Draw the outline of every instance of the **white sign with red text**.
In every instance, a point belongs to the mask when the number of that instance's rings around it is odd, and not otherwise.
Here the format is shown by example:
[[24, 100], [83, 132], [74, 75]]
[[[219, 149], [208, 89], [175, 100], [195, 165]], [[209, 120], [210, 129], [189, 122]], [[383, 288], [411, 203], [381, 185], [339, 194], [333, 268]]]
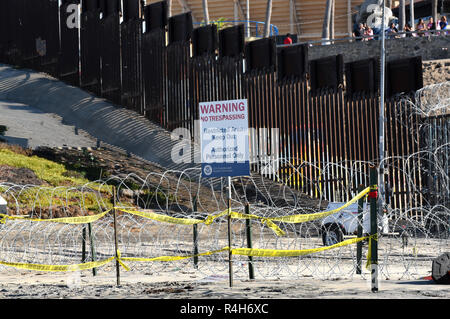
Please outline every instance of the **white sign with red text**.
[[201, 142], [202, 170], [202, 177], [250, 176], [249, 153], [248, 103], [246, 99], [238, 100], [207, 102], [199, 103], [200, 136]]

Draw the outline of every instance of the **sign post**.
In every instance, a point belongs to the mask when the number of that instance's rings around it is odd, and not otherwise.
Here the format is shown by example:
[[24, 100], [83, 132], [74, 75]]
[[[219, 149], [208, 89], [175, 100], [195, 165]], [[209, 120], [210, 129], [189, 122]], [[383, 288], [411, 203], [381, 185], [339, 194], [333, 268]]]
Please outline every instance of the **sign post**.
[[199, 104], [200, 129], [201, 149], [202, 177], [207, 178], [216, 178], [227, 177], [228, 187], [228, 198], [227, 202], [228, 214], [228, 236], [229, 258], [229, 284], [231, 288], [233, 284], [232, 253], [231, 205], [232, 195], [232, 190], [231, 177], [250, 175], [249, 151], [248, 106], [247, 100], [237, 100], [206, 102]]

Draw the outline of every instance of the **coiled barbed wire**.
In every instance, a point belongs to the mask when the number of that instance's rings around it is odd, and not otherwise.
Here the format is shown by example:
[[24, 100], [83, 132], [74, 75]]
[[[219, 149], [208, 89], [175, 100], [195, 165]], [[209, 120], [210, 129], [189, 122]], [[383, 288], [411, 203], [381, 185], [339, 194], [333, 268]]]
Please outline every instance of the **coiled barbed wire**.
[[[224, 211], [227, 207], [226, 179], [202, 179], [200, 169], [193, 168], [182, 171], [170, 170], [161, 173], [151, 172], [144, 177], [133, 174], [111, 177], [75, 187], [54, 187], [0, 183], [0, 195], [8, 201], [7, 215], [46, 219], [92, 215], [116, 207], [156, 212], [174, 217], [201, 219]], [[389, 233], [382, 232], [379, 237], [379, 273], [386, 278], [415, 278], [429, 274], [432, 260], [450, 247], [450, 210], [447, 193], [450, 188], [449, 163], [450, 141], [429, 144], [426, 149], [403, 156], [392, 156], [385, 159], [385, 169], [395, 171], [397, 180], [402, 180], [409, 194], [398, 208], [387, 204], [383, 212], [389, 222]], [[333, 185], [336, 201], [346, 202], [356, 195], [359, 184], [368, 185], [367, 167], [373, 163], [361, 161], [343, 161], [336, 163], [326, 163], [321, 167], [305, 161], [295, 166], [293, 159], [269, 158], [262, 164], [264, 174], [255, 174], [249, 177], [232, 178], [232, 210], [245, 214], [247, 203], [251, 214], [268, 218], [300, 214], [310, 214], [326, 210], [329, 201], [323, 182], [327, 173], [339, 171], [346, 178]], [[7, 262], [66, 265], [107, 258], [115, 255], [113, 218], [110, 213], [90, 225], [78, 225], [5, 219], [0, 226], [0, 260]], [[164, 223], [119, 211], [117, 218], [119, 247], [123, 257], [149, 258], [163, 256], [188, 256], [193, 254], [195, 244], [199, 253], [218, 250], [228, 245], [226, 217], [217, 218], [211, 225], [199, 224], [197, 228], [197, 242], [193, 241], [193, 226]], [[351, 245], [299, 257], [252, 257], [257, 278], [289, 278], [307, 276], [322, 278], [356, 276], [356, 245]], [[299, 250], [323, 247], [322, 233], [326, 230], [319, 220], [296, 224], [276, 223], [286, 234], [280, 237], [261, 220], [251, 220], [253, 248], [284, 250]], [[198, 272], [205, 275], [226, 274], [228, 269], [226, 252], [198, 257], [198, 264], [192, 258], [168, 262], [126, 262], [132, 271], [153, 275], [163, 272]], [[449, 86], [449, 82], [420, 89], [413, 99], [404, 96], [400, 102], [407, 106], [408, 113], [425, 117], [447, 115], [450, 109]], [[247, 247], [246, 224], [245, 219], [232, 219], [232, 247]], [[425, 183], [418, 184], [415, 175], [418, 171], [427, 172], [441, 187], [426, 197], [423, 193]], [[249, 258], [245, 256], [233, 256], [235, 277], [247, 278]], [[420, 130], [434, 124], [423, 120], [419, 126], [409, 129]], [[115, 265], [109, 264], [98, 271], [110, 272]], [[112, 184], [117, 190], [116, 202], [112, 197]], [[0, 271], [13, 271], [12, 267], [0, 266]], [[303, 176], [303, 185], [291, 186], [299, 182], [298, 176]], [[307, 187], [310, 195], [298, 190]], [[308, 175], [303, 172], [313, 170], [318, 173]], [[370, 273], [363, 267], [363, 278]], [[363, 245], [363, 255], [367, 254], [367, 245]], [[288, 173], [279, 174], [282, 166]]]

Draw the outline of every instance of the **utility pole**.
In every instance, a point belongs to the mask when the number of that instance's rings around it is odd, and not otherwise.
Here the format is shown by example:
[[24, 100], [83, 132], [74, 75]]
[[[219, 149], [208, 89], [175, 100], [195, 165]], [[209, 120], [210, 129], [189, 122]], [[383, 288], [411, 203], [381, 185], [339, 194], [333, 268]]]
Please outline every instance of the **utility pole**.
[[414, 4], [414, 0], [410, 0], [410, 22], [411, 30], [415, 30], [415, 21]]

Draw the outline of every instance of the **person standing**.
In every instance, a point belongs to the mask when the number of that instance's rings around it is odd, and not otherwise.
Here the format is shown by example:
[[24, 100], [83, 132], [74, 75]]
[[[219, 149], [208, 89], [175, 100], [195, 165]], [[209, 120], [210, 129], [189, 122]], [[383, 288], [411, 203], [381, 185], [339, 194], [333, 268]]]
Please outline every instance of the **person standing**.
[[289, 33], [288, 33], [284, 40], [283, 44], [285, 45], [289, 45], [293, 43], [292, 35]]

